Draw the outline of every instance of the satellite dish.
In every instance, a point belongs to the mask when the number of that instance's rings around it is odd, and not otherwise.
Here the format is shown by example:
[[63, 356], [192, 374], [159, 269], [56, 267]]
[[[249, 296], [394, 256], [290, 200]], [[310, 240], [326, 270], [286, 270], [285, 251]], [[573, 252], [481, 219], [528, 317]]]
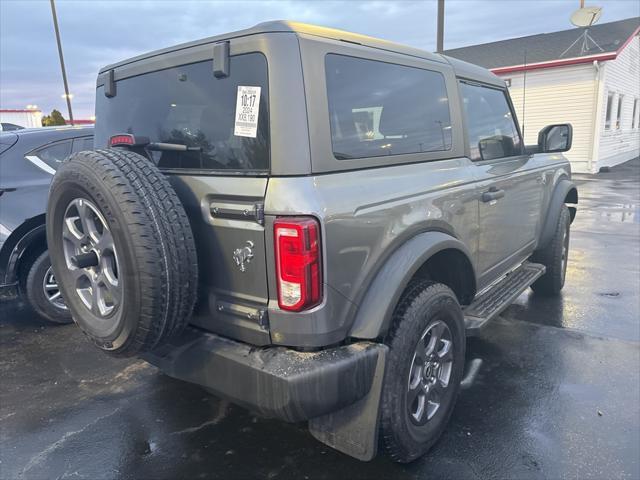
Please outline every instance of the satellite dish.
[[598, 21], [602, 12], [602, 7], [582, 7], [574, 12], [570, 18], [571, 23], [577, 27], [581, 27], [584, 29], [580, 35], [560, 56], [562, 58], [567, 54], [581, 41], [579, 56], [591, 53], [594, 47], [604, 53], [604, 49], [589, 35], [589, 28]]
[[584, 7], [577, 10], [571, 15], [570, 20], [572, 24], [578, 27], [589, 27], [596, 23], [600, 19], [602, 12], [602, 7]]

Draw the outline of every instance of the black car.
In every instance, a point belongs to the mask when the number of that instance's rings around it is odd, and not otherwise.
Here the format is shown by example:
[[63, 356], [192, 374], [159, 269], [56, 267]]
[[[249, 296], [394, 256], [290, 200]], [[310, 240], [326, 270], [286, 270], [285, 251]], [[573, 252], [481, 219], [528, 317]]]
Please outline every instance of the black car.
[[46, 128], [17, 130], [0, 133], [0, 300], [7, 300], [20, 295], [25, 296], [35, 311], [47, 320], [59, 323], [71, 322], [71, 316], [63, 300], [52, 272], [47, 250], [45, 227], [45, 215], [49, 185], [58, 166], [73, 152], [93, 149], [93, 127], [52, 127]]

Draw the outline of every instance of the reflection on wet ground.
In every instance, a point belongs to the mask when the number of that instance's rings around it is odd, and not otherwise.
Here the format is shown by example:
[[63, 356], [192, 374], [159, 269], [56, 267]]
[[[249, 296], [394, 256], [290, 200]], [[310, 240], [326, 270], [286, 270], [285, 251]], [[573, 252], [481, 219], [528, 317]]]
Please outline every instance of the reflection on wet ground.
[[571, 229], [570, 258], [568, 267], [566, 284], [561, 296], [556, 298], [539, 297], [530, 292], [525, 293], [503, 314], [505, 318], [574, 329], [604, 336], [636, 341], [640, 341], [640, 285], [640, 161], [636, 159], [614, 169], [610, 172], [593, 175], [575, 175], [574, 179], [579, 189], [578, 213]]
[[384, 455], [366, 465], [336, 452], [312, 439], [303, 425], [290, 425], [260, 417], [208, 395], [197, 387], [168, 378], [142, 361], [109, 358], [92, 348], [75, 326], [52, 327], [37, 319], [19, 302], [0, 306], [0, 478], [132, 478], [321, 478], [440, 478], [463, 479], [490, 478], [640, 478], [640, 299], [640, 233], [636, 206], [640, 204], [640, 163], [636, 161], [606, 174], [579, 177], [580, 209], [572, 230], [570, 270], [562, 297], [546, 299], [527, 293], [478, 336], [468, 341], [468, 370], [472, 370], [445, 435], [428, 456], [410, 465], [394, 465]]

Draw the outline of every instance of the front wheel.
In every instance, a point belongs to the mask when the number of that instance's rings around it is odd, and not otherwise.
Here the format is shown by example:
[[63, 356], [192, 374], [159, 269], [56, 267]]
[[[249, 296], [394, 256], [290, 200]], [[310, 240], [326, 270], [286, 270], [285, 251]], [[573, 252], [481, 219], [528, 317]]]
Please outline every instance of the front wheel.
[[381, 432], [386, 450], [394, 461], [402, 463], [413, 461], [426, 453], [435, 443], [445, 429], [454, 407], [463, 373], [465, 352], [465, 334], [463, 314], [454, 293], [445, 285], [427, 281], [419, 281], [410, 285], [394, 312], [393, 326], [386, 342], [390, 348], [383, 390], [381, 412]]
[[546, 247], [534, 253], [532, 257], [532, 261], [543, 264], [546, 268], [546, 273], [533, 283], [531, 287], [536, 293], [544, 295], [555, 295], [559, 293], [564, 286], [569, 252], [570, 228], [571, 219], [568, 207], [564, 205], [561, 210], [553, 237]]

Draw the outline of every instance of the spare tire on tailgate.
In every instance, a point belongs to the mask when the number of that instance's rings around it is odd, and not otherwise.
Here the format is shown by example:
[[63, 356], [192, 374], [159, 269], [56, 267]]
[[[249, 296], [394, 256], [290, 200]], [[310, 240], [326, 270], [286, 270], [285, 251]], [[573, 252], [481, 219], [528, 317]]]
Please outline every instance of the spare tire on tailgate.
[[89, 338], [102, 350], [122, 356], [129, 356], [151, 350], [181, 331], [191, 315], [197, 295], [197, 259], [193, 235], [184, 208], [167, 180], [152, 162], [143, 156], [125, 150], [111, 149], [73, 154], [58, 170], [54, 177], [49, 194], [46, 226], [48, 246], [56, 279], [75, 321]]

